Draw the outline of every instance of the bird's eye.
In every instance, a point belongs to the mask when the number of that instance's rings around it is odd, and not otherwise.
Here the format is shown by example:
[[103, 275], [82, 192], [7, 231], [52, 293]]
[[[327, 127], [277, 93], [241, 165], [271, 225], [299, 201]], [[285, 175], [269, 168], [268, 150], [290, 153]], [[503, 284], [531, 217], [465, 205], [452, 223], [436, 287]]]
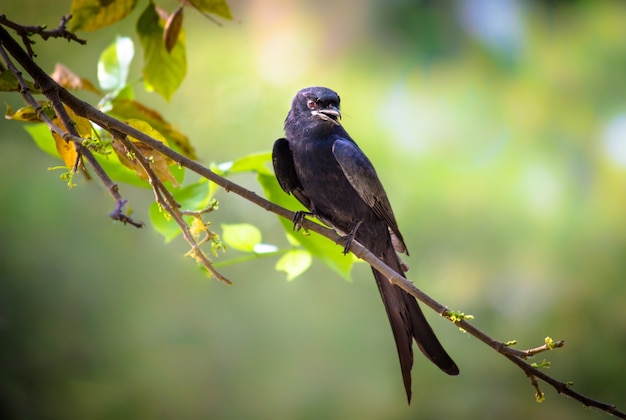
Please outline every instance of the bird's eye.
[[307, 103], [308, 108], [312, 110], [313, 110], [317, 109], [318, 105], [318, 104], [317, 100], [308, 100]]

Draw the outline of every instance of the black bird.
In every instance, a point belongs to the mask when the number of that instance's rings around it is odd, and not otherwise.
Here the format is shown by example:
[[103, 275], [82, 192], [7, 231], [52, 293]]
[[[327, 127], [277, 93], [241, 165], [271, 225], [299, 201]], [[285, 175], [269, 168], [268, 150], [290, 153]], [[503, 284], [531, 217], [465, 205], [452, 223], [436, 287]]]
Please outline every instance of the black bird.
[[[396, 251], [408, 253], [385, 191], [370, 161], [348, 134], [340, 123], [340, 99], [337, 93], [325, 87], [310, 87], [299, 91], [295, 97], [285, 122], [286, 138], [277, 139], [273, 148], [273, 164], [278, 182], [286, 192], [294, 195], [313, 215], [346, 235], [346, 252], [350, 240], [356, 240], [397, 272], [403, 275], [405, 271]], [[426, 357], [449, 375], [458, 375], [459, 369], [441, 345], [424, 316], [415, 298], [390, 282], [378, 271], [372, 270], [390, 322], [398, 352], [405, 389], [409, 404], [411, 399], [411, 370], [413, 363], [412, 343], [413, 339]]]

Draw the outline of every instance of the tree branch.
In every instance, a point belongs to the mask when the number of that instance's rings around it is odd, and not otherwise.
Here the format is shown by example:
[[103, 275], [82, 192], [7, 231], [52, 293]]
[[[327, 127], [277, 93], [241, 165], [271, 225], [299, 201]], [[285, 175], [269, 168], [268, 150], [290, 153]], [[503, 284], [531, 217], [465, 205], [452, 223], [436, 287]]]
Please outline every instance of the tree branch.
[[152, 168], [149, 162], [141, 152], [127, 136], [114, 132], [115, 138], [122, 142], [127, 149], [133, 153], [134, 157], [148, 176], [149, 182], [154, 192], [156, 201], [172, 218], [178, 225], [186, 242], [190, 245], [191, 248], [188, 254], [204, 267], [217, 279], [229, 285], [233, 283], [228, 278], [215, 269], [210, 259], [201, 248], [199, 243], [194, 238], [187, 223], [183, 220], [183, 216], [180, 210], [180, 205], [161, 181]]
[[67, 30], [66, 26], [73, 15], [67, 15], [62, 17], [58, 26], [58, 27], [52, 30], [47, 30], [45, 26], [26, 26], [17, 24], [7, 19], [5, 15], [0, 15], [0, 25], [8, 27], [14, 30], [21, 38], [30, 57], [37, 57], [32, 48], [32, 46], [36, 42], [30, 39], [30, 35], [37, 34], [44, 40], [51, 38], [64, 38], [70, 41], [74, 41], [82, 45], [86, 44], [85, 40], [79, 38], [73, 33]]
[[[45, 121], [51, 129], [62, 133], [66, 139], [75, 143], [79, 152], [91, 165], [116, 201], [118, 212], [125, 203], [118, 191], [117, 186], [104, 172], [89, 150], [81, 144], [83, 140], [72, 131], [71, 120], [63, 116], [64, 110], [60, 103], [66, 105], [76, 114], [92, 121], [119, 138], [130, 136], [154, 149], [178, 164], [217, 184], [227, 192], [232, 192], [266, 210], [293, 221], [295, 213], [274, 204], [237, 184], [218, 175], [209, 169], [169, 148], [146, 134], [103, 113], [89, 104], [77, 98], [50, 78], [12, 38], [2, 26], [4, 20], [0, 19], [0, 43], [4, 48], [0, 48], [1, 55], [20, 82], [22, 93], [26, 101], [37, 108], [40, 108], [30, 93], [19, 72], [15, 67], [4, 50], [5, 48], [35, 81], [41, 89], [42, 93], [55, 104], [55, 108], [62, 116], [67, 131], [61, 129], [49, 121]], [[467, 317], [453, 313], [447, 308], [419, 290], [413, 283], [394, 271], [356, 241], [351, 241], [348, 249], [359, 258], [365, 261], [388, 278], [390, 282], [406, 291], [432, 309], [513, 362], [529, 377], [538, 395], [542, 395], [537, 382], [537, 378], [549, 384], [558, 392], [568, 396], [590, 407], [594, 407], [621, 418], [626, 418], [626, 413], [617, 409], [614, 405], [599, 402], [572, 390], [569, 384], [558, 381], [523, 360], [544, 351], [563, 346], [564, 341], [558, 341], [554, 344], [521, 351], [512, 349], [505, 343], [495, 340], [467, 321]], [[189, 233], [184, 222], [175, 218], [181, 215], [176, 202], [151, 170], [149, 162], [139, 159], [141, 165], [149, 176], [156, 199], [175, 219], [183, 231]], [[343, 243], [342, 238], [335, 231], [303, 218], [298, 224], [304, 228], [317, 233], [339, 244]], [[127, 138], [124, 143], [132, 150], [134, 146]], [[192, 240], [192, 251], [197, 244]], [[141, 156], [135, 148], [135, 155]], [[40, 109], [38, 111], [44, 118]]]

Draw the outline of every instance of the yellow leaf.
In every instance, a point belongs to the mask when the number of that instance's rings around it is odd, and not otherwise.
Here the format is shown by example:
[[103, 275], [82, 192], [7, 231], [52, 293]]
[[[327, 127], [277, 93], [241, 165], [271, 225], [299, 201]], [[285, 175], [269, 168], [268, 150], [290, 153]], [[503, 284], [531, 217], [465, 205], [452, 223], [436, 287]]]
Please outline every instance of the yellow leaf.
[[[179, 185], [168, 167], [173, 162], [155, 150], [134, 138], [129, 137], [135, 146], [144, 157], [150, 162], [150, 166], [160, 181], [164, 182], [169, 181], [175, 186]], [[141, 166], [135, 156], [118, 140], [114, 140], [112, 143], [113, 148], [121, 163], [129, 168], [134, 170], [141, 179], [149, 181], [148, 175]], [[139, 120], [128, 120], [126, 123], [166, 145], [167, 141], [160, 133], [150, 126], [147, 122]]]
[[[53, 131], [52, 135], [55, 141], [57, 152], [67, 167], [72, 168], [75, 164], [79, 154], [76, 151], [74, 143], [70, 141], [65, 141], [61, 135]], [[92, 127], [90, 121], [82, 117], [76, 115], [72, 110], [65, 106], [65, 108], [76, 130], [81, 138], [90, 138], [92, 133]], [[61, 129], [65, 129], [64, 124], [58, 116], [55, 116], [52, 121]]]
[[32, 106], [26, 106], [21, 108], [14, 112], [11, 106], [7, 104], [6, 106], [7, 108], [5, 114], [5, 119], [27, 122], [40, 122], [41, 120]]
[[138, 0], [73, 0], [70, 11], [73, 18], [70, 22], [70, 30], [75, 31], [80, 30], [89, 31], [93, 31], [105, 26], [110, 25], [122, 19], [132, 12]]
[[53, 137], [56, 145], [57, 152], [68, 168], [72, 168], [75, 165], [78, 155], [75, 149], [74, 143], [70, 141], [65, 141], [60, 135], [55, 132], [51, 132]]
[[174, 128], [164, 119], [162, 115], [155, 110], [147, 107], [139, 102], [132, 100], [115, 98], [112, 103], [113, 107], [111, 113], [120, 117], [124, 120], [131, 119], [139, 119], [146, 122], [166, 138], [169, 143], [174, 145], [182, 154], [192, 159], [197, 159], [196, 153], [187, 136]]
[[[42, 120], [39, 116], [35, 109], [31, 106], [26, 106], [21, 108], [14, 112], [11, 106], [7, 104], [7, 109], [5, 113], [5, 119], [27, 122], [41, 122]], [[38, 103], [41, 107], [44, 114], [45, 114], [51, 119], [53, 119], [55, 115], [53, 109], [48, 101], [39, 100]]]

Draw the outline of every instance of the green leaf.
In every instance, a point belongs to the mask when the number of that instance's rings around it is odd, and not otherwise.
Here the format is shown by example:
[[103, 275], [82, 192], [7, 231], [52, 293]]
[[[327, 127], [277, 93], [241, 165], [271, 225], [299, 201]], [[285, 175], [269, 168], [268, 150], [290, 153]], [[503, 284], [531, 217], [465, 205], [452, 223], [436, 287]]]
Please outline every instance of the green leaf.
[[186, 186], [177, 191], [173, 191], [174, 197], [179, 204], [181, 204], [181, 208], [185, 210], [202, 210], [207, 208], [213, 198], [209, 187], [209, 183], [206, 179], [202, 179], [196, 183]]
[[74, 31], [82, 30], [86, 31], [93, 31], [105, 26], [110, 25], [122, 19], [132, 12], [138, 0], [73, 0], [70, 10], [70, 13], [73, 17], [70, 22], [69, 30]]
[[290, 251], [289, 251], [279, 259], [275, 266], [275, 270], [285, 272], [287, 275], [287, 280], [291, 281], [304, 272], [312, 265], [312, 259], [311, 255], [308, 251], [300, 249], [295, 249]]
[[261, 243], [262, 235], [260, 230], [255, 225], [245, 224], [222, 224], [222, 233], [221, 238], [228, 246], [241, 251], [250, 252], [254, 252], [255, 247]]
[[[19, 91], [20, 87], [17, 79], [11, 71], [7, 69], [3, 69], [0, 73], [0, 91]], [[28, 86], [32, 93], [40, 93], [39, 89], [30, 81], [27, 80], [26, 82]]]
[[137, 22], [137, 32], [144, 51], [144, 65], [143, 72], [145, 88], [150, 91], [154, 90], [169, 101], [174, 93], [180, 85], [186, 74], [185, 32], [181, 29], [177, 42], [169, 53], [163, 41], [163, 29], [164, 23], [160, 18], [153, 3], [149, 3]]
[[[135, 99], [135, 93], [131, 83], [130, 84], [116, 91], [114, 96], [111, 100], [111, 102], [126, 100], [131, 101]], [[131, 118], [141, 119], [143, 118], [132, 117], [128, 117]], [[111, 103], [111, 108], [116, 104]]]
[[[314, 256], [318, 258], [334, 271], [350, 282], [350, 272], [356, 258], [350, 254], [346, 256], [341, 251], [341, 247], [326, 238], [312, 232], [307, 237], [301, 231], [296, 233], [293, 229], [293, 223], [281, 217], [279, 219], [286, 232], [291, 238], [299, 243]], [[278, 205], [284, 207], [293, 211], [306, 209], [292, 196], [287, 194], [282, 190], [273, 174], [257, 173], [257, 179], [263, 188], [267, 198]]]
[[200, 11], [208, 13], [217, 15], [229, 20], [232, 20], [233, 18], [228, 5], [224, 0], [190, 0], [191, 4]]
[[[198, 182], [184, 187], [178, 190], [172, 190], [175, 200], [180, 204], [182, 209], [189, 210], [201, 210], [207, 208], [212, 198], [208, 183], [205, 179]], [[180, 228], [177, 223], [162, 212], [156, 202], [153, 202], [149, 211], [151, 222], [156, 231], [163, 235], [166, 242], [170, 242], [181, 233]], [[193, 218], [185, 216], [185, 220], [189, 222]]]
[[124, 88], [126, 86], [129, 69], [131, 63], [134, 55], [134, 46], [132, 40], [127, 37], [119, 37], [113, 43], [104, 50], [100, 56], [97, 67], [97, 73], [100, 86], [103, 90], [115, 90]]
[[12, 72], [7, 69], [0, 72], [0, 91], [6, 91], [4, 92], [13, 91], [19, 91], [19, 84], [16, 77]]
[[223, 163], [218, 165], [218, 169], [225, 174], [229, 174], [245, 172], [254, 172], [272, 175], [267, 166], [268, 162], [271, 162], [271, 152], [263, 152], [245, 156], [237, 160]]
[[179, 225], [154, 201], [150, 206], [149, 211], [149, 215], [152, 226], [157, 232], [163, 236], [166, 243], [170, 242], [177, 237], [181, 233]]

